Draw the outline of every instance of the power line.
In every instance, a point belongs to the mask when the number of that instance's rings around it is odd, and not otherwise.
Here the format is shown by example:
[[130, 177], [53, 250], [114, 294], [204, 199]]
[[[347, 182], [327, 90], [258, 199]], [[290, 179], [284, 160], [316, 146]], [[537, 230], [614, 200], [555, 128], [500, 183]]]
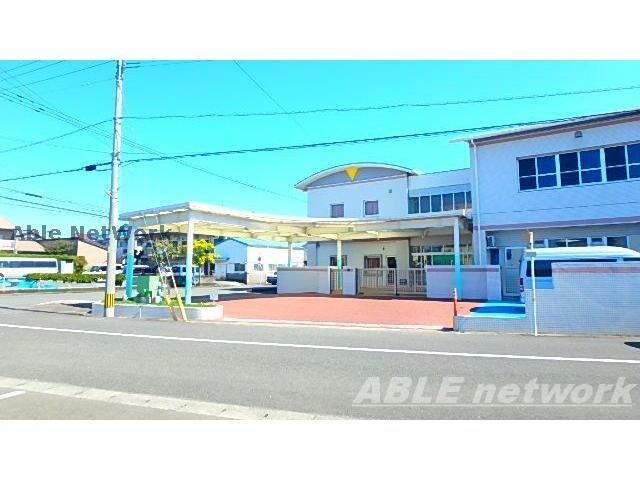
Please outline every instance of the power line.
[[[0, 195], [0, 198], [30, 205], [34, 205], [43, 207], [48, 208], [52, 208], [51, 205], [44, 204], [36, 202], [29, 201], [6, 196]], [[62, 211], [84, 214], [85, 215], [98, 217], [103, 218], [107, 216], [95, 213], [62, 207], [56, 206], [58, 207], [52, 207]]]
[[403, 103], [373, 106], [351, 107], [335, 107], [300, 110], [261, 112], [242, 112], [220, 113], [215, 112], [199, 114], [149, 115], [125, 116], [124, 118], [130, 120], [188, 119], [210, 118], [221, 117], [249, 117], [291, 115], [297, 115], [321, 113], [336, 113], [369, 111], [408, 108], [425, 108], [460, 105], [522, 100], [600, 93], [640, 89], [640, 85], [624, 86], [576, 91], [570, 91], [502, 97], [431, 102], [427, 103]]
[[281, 113], [286, 115], [300, 128], [305, 131], [303, 126], [298, 122], [298, 120], [291, 116], [289, 112], [257, 81], [249, 72], [242, 67], [238, 61], [234, 60], [234, 64], [243, 72], [245, 76], [251, 80], [255, 86], [259, 89], [280, 109]]
[[105, 123], [112, 120], [104, 120], [99, 122], [92, 124], [67, 132], [63, 134], [36, 141], [23, 145], [18, 146], [3, 150], [0, 150], [0, 154], [11, 152], [27, 148], [69, 136], [74, 134]]
[[[23, 84], [25, 86], [36, 84], [55, 79], [74, 74], [80, 72], [95, 68], [105, 64], [112, 62], [109, 60], [78, 69], [60, 74], [42, 79], [30, 82]], [[15, 90], [15, 89], [8, 89], [0, 90], [0, 92], [5, 92]]]
[[155, 61], [148, 61], [151, 63], [127, 62], [127, 70], [131, 69], [144, 68], [156, 67], [165, 66], [171, 66], [181, 64], [198, 62], [202, 62], [204, 60], [186, 60], [182, 61], [168, 61], [159, 63], [155, 63]]
[[[0, 189], [14, 193], [20, 194], [26, 196], [63, 203], [84, 207], [92, 207], [89, 209], [97, 213], [103, 212], [98, 206], [94, 207], [85, 203], [74, 202], [74, 201], [62, 199], [57, 198], [30, 192], [27, 192], [19, 190], [6, 187], [0, 187]], [[57, 206], [51, 205], [52, 208]]]
[[[575, 116], [565, 118], [541, 120], [486, 126], [470, 127], [457, 129], [386, 136], [325, 142], [310, 144], [279, 146], [208, 152], [201, 152], [160, 156], [137, 159], [131, 159], [123, 161], [123, 165], [157, 161], [216, 156], [280, 151], [339, 146], [404, 140], [439, 136], [516, 127], [546, 124], [565, 121], [583, 119], [591, 116]], [[0, 182], [6, 182], [84, 171], [95, 171], [100, 167], [108, 166], [111, 162], [103, 162], [61, 171], [45, 172], [19, 177], [0, 179]]]
[[34, 61], [29, 61], [25, 63], [18, 65], [7, 70], [5, 71], [8, 72], [22, 68], [38, 62], [38, 60], [32, 60]]
[[37, 71], [51, 67], [64, 62], [64, 60], [59, 60], [61, 61], [57, 61], [43, 65], [37, 68], [29, 70], [25, 72], [21, 72], [15, 75], [16, 76], [20, 76], [28, 74]]

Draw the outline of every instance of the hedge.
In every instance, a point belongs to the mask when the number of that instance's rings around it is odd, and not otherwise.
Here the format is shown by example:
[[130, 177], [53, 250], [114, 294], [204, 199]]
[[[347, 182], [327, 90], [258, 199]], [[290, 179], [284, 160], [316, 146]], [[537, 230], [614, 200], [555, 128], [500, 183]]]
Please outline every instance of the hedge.
[[[60, 274], [38, 273], [32, 273], [25, 276], [27, 280], [43, 280], [59, 281], [65, 283], [89, 283], [96, 282], [97, 280], [106, 278], [106, 274], [81, 274], [77, 273], [71, 274]], [[125, 274], [116, 274], [116, 285], [123, 285], [125, 278]]]

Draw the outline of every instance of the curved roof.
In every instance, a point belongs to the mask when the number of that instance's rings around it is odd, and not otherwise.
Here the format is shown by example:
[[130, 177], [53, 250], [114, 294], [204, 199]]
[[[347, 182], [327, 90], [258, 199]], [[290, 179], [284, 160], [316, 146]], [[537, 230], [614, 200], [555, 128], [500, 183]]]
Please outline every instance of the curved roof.
[[13, 230], [15, 229], [15, 224], [4, 217], [0, 216], [0, 229], [4, 229]]
[[318, 172], [306, 178], [295, 185], [295, 188], [302, 190], [306, 190], [312, 184], [317, 181], [334, 174], [347, 171], [347, 169], [354, 169], [373, 168], [394, 170], [399, 173], [404, 173], [408, 175], [418, 175], [422, 172], [416, 170], [392, 164], [371, 162], [362, 162], [360, 163], [352, 163], [335, 166]]

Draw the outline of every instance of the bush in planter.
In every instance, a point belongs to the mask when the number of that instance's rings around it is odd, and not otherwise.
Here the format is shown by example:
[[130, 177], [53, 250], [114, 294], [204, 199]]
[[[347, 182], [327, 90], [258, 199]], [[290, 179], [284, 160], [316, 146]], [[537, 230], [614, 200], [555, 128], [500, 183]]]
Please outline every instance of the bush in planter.
[[[31, 273], [24, 277], [28, 280], [57, 281], [65, 283], [90, 283], [95, 282], [100, 279], [105, 279], [106, 275], [102, 274], [94, 275], [88, 275], [80, 273], [66, 274]], [[125, 274], [116, 274], [116, 285], [122, 285], [125, 279]]]

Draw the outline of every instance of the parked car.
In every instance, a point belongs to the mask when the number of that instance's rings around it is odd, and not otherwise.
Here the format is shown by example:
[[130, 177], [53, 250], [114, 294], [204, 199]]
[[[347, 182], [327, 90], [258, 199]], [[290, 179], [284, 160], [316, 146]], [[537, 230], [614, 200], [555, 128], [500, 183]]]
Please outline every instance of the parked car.
[[577, 262], [609, 262], [640, 261], [640, 252], [625, 248], [608, 246], [600, 246], [598, 247], [563, 247], [530, 249], [526, 250], [520, 264], [520, 283], [521, 301], [525, 299], [525, 290], [532, 290], [531, 257], [535, 255], [535, 264], [536, 289], [546, 289], [553, 288], [552, 269], [552, 264], [556, 263]]
[[271, 284], [272, 285], [277, 285], [277, 271], [272, 274], [267, 276], [267, 283]]
[[[173, 265], [172, 268], [173, 275], [176, 281], [177, 286], [184, 286], [186, 279], [186, 265], [182, 264], [183, 265]], [[201, 281], [202, 271], [201, 267], [197, 266], [192, 266], [192, 281], [194, 286], [198, 286]]]

